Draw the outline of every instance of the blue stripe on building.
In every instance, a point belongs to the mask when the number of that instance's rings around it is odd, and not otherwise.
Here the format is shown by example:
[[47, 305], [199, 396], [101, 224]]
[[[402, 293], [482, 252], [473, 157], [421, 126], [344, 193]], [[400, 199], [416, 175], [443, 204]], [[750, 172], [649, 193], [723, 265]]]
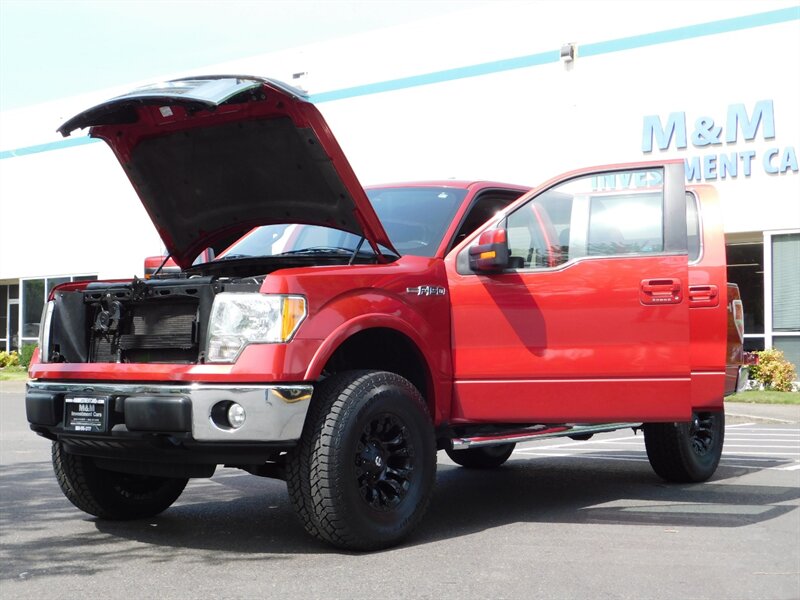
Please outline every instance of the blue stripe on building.
[[81, 137], [68, 138], [54, 142], [41, 144], [5, 151], [0, 151], [0, 159], [10, 158], [51, 151], [71, 147], [84, 145], [100, 141], [100, 140], [86, 136], [79, 136]]
[[[800, 6], [721, 20], [599, 42], [580, 44], [578, 48], [579, 57], [584, 58], [650, 46], [788, 22], [800, 19]], [[444, 70], [309, 95], [313, 103], [321, 103], [463, 79], [558, 62], [560, 58], [559, 49], [534, 54]], [[99, 140], [83, 136], [0, 152], [0, 160], [88, 144]]]

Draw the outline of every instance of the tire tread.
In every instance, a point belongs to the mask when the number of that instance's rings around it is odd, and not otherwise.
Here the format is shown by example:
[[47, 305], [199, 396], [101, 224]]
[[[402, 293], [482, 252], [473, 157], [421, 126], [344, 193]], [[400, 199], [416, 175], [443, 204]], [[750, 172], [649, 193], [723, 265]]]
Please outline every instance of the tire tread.
[[665, 480], [673, 482], [686, 483], [705, 481], [713, 475], [718, 465], [724, 441], [724, 412], [720, 411], [715, 418], [721, 421], [715, 442], [714, 454], [709, 464], [703, 464], [693, 453], [689, 439], [689, 423], [647, 423], [643, 426], [646, 450], [649, 461], [655, 473]]
[[[301, 440], [287, 461], [287, 485], [293, 505], [306, 531], [321, 540], [343, 548], [362, 550], [378, 549], [387, 545], [385, 541], [365, 538], [354, 529], [342, 492], [350, 484], [342, 480], [343, 472], [336, 461], [346, 460], [330, 450], [344, 446], [343, 428], [338, 424], [351, 422], [362, 407], [357, 400], [367, 386], [378, 387], [387, 385], [401, 387], [429, 420], [428, 410], [420, 394], [411, 383], [394, 373], [375, 371], [349, 371], [327, 378], [316, 388]], [[423, 501], [414, 514], [415, 522], [425, 513], [431, 494], [425, 494]], [[431, 447], [436, 449], [432, 423], [427, 434]], [[432, 472], [435, 477], [435, 449], [429, 458], [433, 461]], [[433, 477], [425, 485], [433, 486]]]
[[51, 451], [52, 463], [57, 481], [66, 498], [75, 506], [84, 512], [102, 519], [111, 520], [129, 520], [153, 516], [165, 510], [175, 502], [187, 484], [189, 479], [146, 476], [148, 483], [156, 487], [144, 493], [132, 493], [114, 485], [113, 480], [121, 474], [99, 469], [91, 458], [67, 453], [59, 442], [53, 442]]

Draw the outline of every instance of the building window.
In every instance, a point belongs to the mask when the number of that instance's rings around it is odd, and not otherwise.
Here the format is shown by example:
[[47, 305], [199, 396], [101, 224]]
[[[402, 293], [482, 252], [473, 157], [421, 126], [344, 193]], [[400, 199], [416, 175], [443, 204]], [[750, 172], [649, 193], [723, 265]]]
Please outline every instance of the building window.
[[19, 313], [19, 301], [8, 302], [8, 351], [15, 351], [20, 349], [20, 342], [18, 333]]
[[784, 352], [785, 357], [796, 366], [800, 368], [800, 232], [770, 234], [771, 266], [771, 306], [772, 346]]
[[53, 289], [53, 288], [64, 283], [67, 283], [71, 281], [71, 277], [60, 277], [56, 278], [47, 278], [47, 298]]
[[773, 329], [779, 331], [800, 331], [800, 233], [796, 234], [778, 235], [772, 236], [772, 264], [773, 278], [772, 305]]
[[23, 344], [32, 340], [35, 341], [39, 334], [39, 327], [44, 301], [45, 279], [31, 279], [22, 281], [22, 291], [21, 306], [22, 321], [21, 336], [23, 339]]
[[785, 358], [795, 366], [796, 374], [800, 376], [800, 353], [800, 335], [795, 336], [777, 336], [773, 337], [773, 346], [774, 348], [783, 352]]
[[88, 281], [97, 279], [97, 275], [80, 275], [46, 278], [24, 279], [14, 284], [0, 285], [0, 351], [7, 350], [20, 350], [24, 344], [37, 344], [43, 306], [47, 297], [55, 286], [72, 281]]
[[746, 351], [757, 351], [765, 349], [764, 298], [764, 247], [762, 243], [748, 243], [744, 244], [733, 244], [726, 246], [727, 261], [728, 267], [727, 274], [729, 282], [738, 284], [744, 308], [745, 326], [745, 335], [744, 346]]
[[8, 337], [8, 289], [9, 285], [0, 285], [0, 351], [6, 350]]

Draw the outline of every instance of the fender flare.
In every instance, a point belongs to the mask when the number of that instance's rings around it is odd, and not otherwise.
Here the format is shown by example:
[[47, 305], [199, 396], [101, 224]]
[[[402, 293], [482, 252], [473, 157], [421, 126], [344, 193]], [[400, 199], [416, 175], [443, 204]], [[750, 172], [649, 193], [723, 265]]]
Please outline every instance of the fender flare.
[[389, 315], [376, 313], [357, 316], [340, 325], [326, 338], [317, 350], [306, 369], [305, 376], [306, 381], [318, 381], [324, 367], [339, 347], [354, 335], [362, 331], [379, 328], [391, 329], [409, 338], [416, 347], [425, 362], [430, 377], [433, 377], [431, 357], [425, 351], [423, 341], [412, 327], [402, 319]]

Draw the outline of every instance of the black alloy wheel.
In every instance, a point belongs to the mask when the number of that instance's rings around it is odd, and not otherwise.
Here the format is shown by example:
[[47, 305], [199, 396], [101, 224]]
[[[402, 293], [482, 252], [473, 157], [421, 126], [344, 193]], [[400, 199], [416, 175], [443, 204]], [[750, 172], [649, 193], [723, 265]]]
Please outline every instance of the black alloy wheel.
[[714, 452], [715, 440], [714, 422], [715, 418], [712, 413], [695, 414], [690, 426], [689, 436], [691, 441], [692, 449], [699, 458]]
[[363, 430], [358, 442], [355, 460], [357, 481], [361, 495], [365, 502], [374, 509], [384, 511], [393, 509], [401, 502], [408, 492], [413, 481], [415, 448], [406, 428], [394, 415], [384, 413], [371, 420]]

